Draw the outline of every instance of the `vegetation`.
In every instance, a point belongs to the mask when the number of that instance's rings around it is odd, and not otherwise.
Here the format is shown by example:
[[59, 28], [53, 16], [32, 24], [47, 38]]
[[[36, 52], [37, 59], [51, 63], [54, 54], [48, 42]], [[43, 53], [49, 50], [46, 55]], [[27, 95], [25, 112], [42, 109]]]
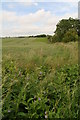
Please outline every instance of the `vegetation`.
[[77, 64], [78, 62], [78, 42], [74, 42], [66, 43], [67, 44], [61, 43], [49, 44], [47, 38], [23, 38], [25, 39], [21, 38], [5, 38], [7, 39], [3, 39], [2, 42], [3, 46], [2, 50], [3, 56], [2, 55], [3, 59], [3, 67], [5, 66], [5, 62], [6, 64], [9, 60], [12, 61], [12, 60], [17, 62], [16, 63], [16, 64], [19, 68], [19, 66], [23, 68], [27, 67], [35, 69], [33, 67], [44, 64], [48, 64], [48, 65], [56, 68], [57, 65], [64, 66], [62, 65], [69, 64]]
[[16, 119], [20, 120], [23, 119], [31, 118], [31, 119], [35, 118], [39, 119], [50, 118], [77, 118], [78, 116], [79, 111], [78, 106], [78, 82], [79, 84], [78, 77], [78, 65], [68, 66], [64, 66], [64, 67], [57, 70], [53, 73], [51, 68], [48, 66], [43, 66], [35, 67], [37, 68], [33, 71], [30, 71], [30, 70], [26, 68], [24, 69], [20, 69], [16, 68], [15, 64], [11, 60], [11, 63], [7, 63], [3, 72], [3, 81], [3, 112], [4, 116], [3, 119], [13, 120]]
[[[3, 50], [2, 48], [3, 54], [2, 76], [2, 96], [3, 102], [2, 106], [3, 120], [18, 120], [35, 119], [33, 118], [40, 119], [61, 118], [78, 118], [79, 116], [79, 112], [80, 108], [79, 103], [79, 78], [78, 51], [78, 38], [80, 33], [79, 29], [80, 25], [78, 20], [76, 19], [69, 18], [68, 20], [62, 20], [57, 24], [56, 29], [54, 36], [46, 35], [45, 34], [34, 36], [24, 37], [26, 36], [21, 36], [13, 38], [6, 38], [2, 39], [3, 45]], [[54, 43], [55, 41], [55, 44], [48, 44], [50, 43]]]
[[69, 30], [65, 33], [64, 39], [63, 37], [62, 41], [65, 42], [78, 41], [78, 35], [75, 29], [73, 28]]
[[56, 26], [56, 30], [54, 36], [50, 37], [49, 40], [51, 42], [64, 42], [77, 41], [78, 39], [78, 37], [80, 29], [80, 21], [77, 19], [70, 18], [68, 19], [62, 19]]
[[3, 54], [3, 59], [2, 72], [3, 76], [2, 81], [2, 93], [3, 103], [2, 107], [3, 115], [3, 120], [18, 120], [35, 119], [33, 118], [40, 119], [61, 118], [78, 118], [79, 110], [78, 99], [79, 101], [79, 76], [78, 72], [79, 68], [78, 63], [78, 42], [61, 43], [49, 44], [47, 38], [43, 38], [39, 37], [41, 38], [7, 38], [2, 40], [3, 44], [3, 50], [2, 48]]
[[46, 37], [46, 35], [44, 34], [39, 35], [33, 36], [36, 37]]

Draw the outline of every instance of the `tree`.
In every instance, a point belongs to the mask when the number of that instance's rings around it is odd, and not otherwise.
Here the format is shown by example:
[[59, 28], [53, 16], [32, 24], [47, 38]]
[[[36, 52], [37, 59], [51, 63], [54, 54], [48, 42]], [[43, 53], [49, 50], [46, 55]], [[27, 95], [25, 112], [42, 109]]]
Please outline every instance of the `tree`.
[[74, 28], [70, 29], [65, 33], [63, 40], [62, 38], [62, 41], [65, 42], [78, 41], [78, 35], [75, 29]]
[[58, 38], [59, 43], [61, 40], [62, 42], [62, 40], [64, 36], [67, 31], [73, 28], [76, 30], [76, 31], [78, 35], [78, 31], [79, 27], [78, 29], [79, 20], [71, 18], [67, 19], [63, 19], [56, 25], [56, 29], [55, 33]]
[[78, 36], [80, 39], [80, 20], [71, 18], [67, 19], [63, 19], [60, 21], [59, 22], [56, 26], [56, 31], [54, 32], [55, 34], [51, 37], [49, 39], [50, 42], [60, 42], [64, 41], [65, 42], [74, 41], [78, 40]]

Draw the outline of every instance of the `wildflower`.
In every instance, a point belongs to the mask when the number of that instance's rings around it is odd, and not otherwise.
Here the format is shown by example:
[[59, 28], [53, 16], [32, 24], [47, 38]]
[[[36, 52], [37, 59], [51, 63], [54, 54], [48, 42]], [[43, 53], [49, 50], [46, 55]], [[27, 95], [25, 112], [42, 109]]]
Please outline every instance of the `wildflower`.
[[38, 98], [39, 102], [41, 99], [42, 98]]
[[47, 111], [45, 111], [45, 114], [47, 114]]
[[8, 114], [9, 113], [12, 111], [8, 110]]
[[45, 116], [46, 120], [48, 117], [46, 114]]
[[41, 70], [40, 72], [40, 76], [42, 74]]

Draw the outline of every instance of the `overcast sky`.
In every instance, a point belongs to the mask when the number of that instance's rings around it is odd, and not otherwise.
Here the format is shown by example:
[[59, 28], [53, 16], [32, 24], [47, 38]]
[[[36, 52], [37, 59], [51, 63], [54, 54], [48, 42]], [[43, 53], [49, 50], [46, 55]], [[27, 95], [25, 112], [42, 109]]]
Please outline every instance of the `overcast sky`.
[[[49, 2], [46, 0], [47, 2], [33, 2], [30, 0], [30, 2], [18, 2], [22, 0], [15, 0], [16, 2], [10, 2], [12, 0], [6, 0], [7, 2], [4, 0], [3, 0], [2, 5], [2, 10], [1, 7], [1, 3], [0, 6], [0, 25], [1, 23], [1, 18], [2, 18], [2, 29], [3, 30], [0, 30], [0, 37], [1, 35], [2, 34], [2, 36], [13, 36], [26, 35], [30, 35], [43, 34], [53, 34], [56, 28], [56, 25], [59, 21], [60, 20], [64, 18], [65, 19], [69, 18], [70, 17], [77, 18], [78, 16], [78, 0], [72, 0], [75, 1], [69, 0], [66, 1], [68, 2]], [[1, 12], [2, 13], [2, 17], [1, 16]], [[68, 1], [72, 1], [70, 2]], [[23, 0], [24, 1], [26, 0]], [[2, 31], [2, 33], [1, 32]]]

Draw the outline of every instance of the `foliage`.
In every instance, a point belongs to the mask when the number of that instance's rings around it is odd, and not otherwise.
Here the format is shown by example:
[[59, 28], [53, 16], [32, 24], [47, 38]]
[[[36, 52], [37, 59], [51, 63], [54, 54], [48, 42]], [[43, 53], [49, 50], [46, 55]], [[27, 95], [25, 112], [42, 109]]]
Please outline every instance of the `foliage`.
[[63, 39], [61, 40], [64, 42], [69, 42], [73, 41], [75, 41], [73, 42], [78, 41], [78, 37], [77, 33], [75, 29], [72, 29], [68, 30], [65, 34]]
[[48, 39], [50, 43], [51, 41], [52, 36], [51, 35], [47, 35], [47, 39]]
[[37, 67], [33, 70], [27, 69], [28, 68], [23, 69], [19, 67], [19, 68], [16, 67], [16, 63], [13, 61], [10, 62], [8, 62], [5, 64], [5, 68], [3, 70], [3, 82], [2, 87], [3, 97], [2, 95], [3, 101], [3, 119], [14, 120], [28, 119], [28, 118], [32, 119], [37, 118], [37, 119], [56, 118], [77, 118], [78, 116], [79, 109], [78, 102], [78, 89], [79, 77], [78, 72], [79, 66], [77, 65], [70, 65], [72, 66], [67, 65], [60, 68], [58, 66], [54, 74], [50, 66], [46, 65], [36, 66]]
[[[78, 40], [78, 38], [76, 38], [79, 35], [79, 31], [80, 31], [80, 21], [78, 19], [69, 18], [69, 19], [62, 19], [61, 21], [59, 21], [59, 23], [56, 25], [56, 31], [54, 33], [55, 33], [52, 38], [51, 37], [49, 41], [51, 40], [51, 42], [61, 42], [64, 41], [65, 42], [67, 41], [67, 42], [74, 41], [74, 39], [77, 39], [75, 41]], [[75, 34], [73, 35], [72, 33], [72, 29], [73, 31], [75, 30]], [[71, 37], [67, 37], [69, 35], [69, 36], [71, 35]], [[69, 40], [66, 40], [68, 38]], [[67, 32], [68, 32], [68, 33]], [[70, 32], [71, 32], [71, 33]], [[75, 36], [74, 35], [75, 35]], [[73, 37], [72, 37], [73, 36]], [[64, 40], [63, 39], [64, 39]]]
[[49, 40], [49, 42], [54, 43], [56, 43], [58, 39], [58, 36], [56, 34], [50, 38], [48, 38]]

